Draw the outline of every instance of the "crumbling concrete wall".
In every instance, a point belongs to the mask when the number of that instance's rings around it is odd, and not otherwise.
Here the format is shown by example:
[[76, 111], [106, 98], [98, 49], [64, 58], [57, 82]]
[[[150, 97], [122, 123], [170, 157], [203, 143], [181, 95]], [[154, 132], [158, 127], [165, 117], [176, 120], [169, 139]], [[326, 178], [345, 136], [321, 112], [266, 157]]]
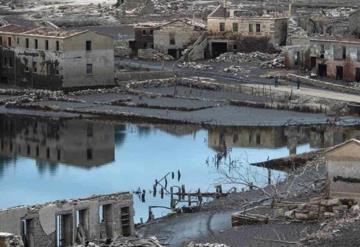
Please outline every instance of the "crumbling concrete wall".
[[187, 47], [195, 42], [201, 34], [201, 31], [195, 30], [195, 27], [182, 21], [175, 21], [163, 26], [158, 30], [154, 30], [154, 48], [159, 51], [163, 53], [171, 55], [176, 58], [178, 58], [181, 56], [181, 52]]
[[[120, 193], [101, 196], [95, 196], [87, 198], [68, 201], [59, 201], [31, 207], [18, 207], [0, 211], [0, 231], [9, 232], [21, 236], [29, 247], [41, 247], [56, 246], [57, 242], [62, 241], [67, 246], [97, 239], [115, 238], [134, 234], [134, 224], [133, 219], [134, 213], [132, 195], [129, 193]], [[84, 217], [80, 216], [80, 211], [85, 212]]]

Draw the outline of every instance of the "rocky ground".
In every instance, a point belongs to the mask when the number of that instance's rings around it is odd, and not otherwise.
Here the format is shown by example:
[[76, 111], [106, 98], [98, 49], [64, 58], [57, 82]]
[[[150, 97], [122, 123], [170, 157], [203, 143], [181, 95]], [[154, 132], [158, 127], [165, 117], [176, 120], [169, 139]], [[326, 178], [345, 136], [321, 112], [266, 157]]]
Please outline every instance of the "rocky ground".
[[[359, 239], [355, 234], [359, 232], [360, 207], [353, 201], [341, 201], [334, 199], [326, 200], [326, 172], [324, 159], [321, 151], [304, 165], [294, 170], [288, 170], [288, 174], [285, 180], [274, 185], [244, 192], [231, 194], [226, 197], [218, 199], [208, 204], [197, 213], [181, 215], [174, 217], [160, 219], [139, 229], [143, 235], [154, 235], [173, 246], [181, 246], [185, 243], [192, 241], [206, 243], [221, 243], [232, 247], [249, 246], [357, 246]], [[236, 226], [227, 225], [218, 220], [221, 215], [231, 221], [231, 214], [234, 222], [238, 222]], [[204, 224], [204, 230], [195, 234], [191, 234], [197, 224]], [[240, 221], [234, 221], [234, 211], [242, 212], [235, 214]], [[199, 219], [208, 218], [202, 223]]]

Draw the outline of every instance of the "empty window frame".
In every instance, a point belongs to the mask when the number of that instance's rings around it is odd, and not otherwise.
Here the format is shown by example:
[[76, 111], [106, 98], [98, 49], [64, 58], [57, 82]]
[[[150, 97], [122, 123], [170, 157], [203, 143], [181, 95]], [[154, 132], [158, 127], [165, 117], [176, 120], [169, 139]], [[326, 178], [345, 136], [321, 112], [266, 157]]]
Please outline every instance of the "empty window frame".
[[249, 24], [249, 33], [253, 33], [254, 31], [253, 24]]
[[32, 64], [32, 69], [34, 73], [37, 73], [37, 62], [34, 61]]
[[93, 65], [91, 64], [86, 64], [86, 74], [88, 75], [92, 75], [93, 73]]
[[220, 32], [224, 32], [225, 30], [225, 23], [221, 22], [220, 24], [219, 22], [219, 30]]
[[238, 23], [233, 23], [233, 32], [238, 32], [239, 31], [239, 27]]
[[90, 40], [86, 41], [86, 51], [91, 51], [92, 49], [92, 41], [88, 41]]
[[261, 24], [256, 24], [256, 33], [260, 33], [261, 31]]
[[175, 35], [174, 33], [170, 33], [169, 36], [169, 44], [171, 45], [175, 45], [176, 44]]

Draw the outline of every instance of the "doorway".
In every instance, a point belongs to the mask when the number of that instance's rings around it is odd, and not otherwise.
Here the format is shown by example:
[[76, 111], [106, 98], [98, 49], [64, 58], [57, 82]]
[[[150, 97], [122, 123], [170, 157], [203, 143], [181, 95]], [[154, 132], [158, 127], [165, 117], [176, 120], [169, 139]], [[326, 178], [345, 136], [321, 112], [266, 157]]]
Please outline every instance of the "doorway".
[[355, 74], [356, 72], [355, 77], [356, 82], [360, 82], [360, 68], [356, 68]]
[[73, 215], [71, 214], [61, 214], [63, 215], [58, 215], [56, 218], [56, 231], [57, 243], [57, 247], [69, 247], [73, 245]]
[[169, 55], [176, 59], [178, 58], [177, 53], [177, 49], [168, 49], [168, 55]]
[[336, 66], [336, 80], [342, 80], [343, 78], [343, 66]]
[[311, 60], [310, 62], [311, 70], [316, 67], [316, 57], [312, 57], [310, 58]]
[[318, 67], [318, 73], [320, 77], [326, 77], [327, 75], [327, 65], [323, 64], [319, 64]]
[[23, 242], [25, 247], [35, 247], [33, 232], [34, 230], [34, 223], [32, 219], [23, 219], [21, 222], [21, 231]]
[[227, 52], [227, 43], [225, 42], [213, 42], [211, 45], [212, 51], [212, 55], [213, 57], [217, 57], [222, 54]]

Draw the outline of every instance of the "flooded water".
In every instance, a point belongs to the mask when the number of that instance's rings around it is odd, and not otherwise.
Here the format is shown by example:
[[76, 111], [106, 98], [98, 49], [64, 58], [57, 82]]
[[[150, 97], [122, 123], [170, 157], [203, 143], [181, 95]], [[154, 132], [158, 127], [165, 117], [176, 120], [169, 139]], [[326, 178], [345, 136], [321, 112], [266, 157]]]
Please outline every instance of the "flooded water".
[[[266, 184], [268, 172], [261, 168], [249, 166], [249, 163], [286, 156], [292, 153], [299, 153], [339, 143], [347, 139], [360, 136], [360, 130], [353, 128], [331, 127], [260, 127], [216, 128], [207, 130], [192, 126], [133, 124], [129, 123], [123, 124], [108, 121], [71, 119], [55, 121], [0, 115], [0, 209], [19, 205], [40, 203], [62, 199], [74, 199], [91, 195], [124, 191], [146, 190], [145, 202], [134, 196], [136, 220], [148, 218], [148, 206], [170, 206], [169, 198], [161, 199], [151, 195], [155, 179], [159, 179], [167, 174], [168, 188], [173, 185], [185, 185], [187, 190], [194, 192], [199, 188], [203, 191], [214, 191], [214, 185], [224, 180], [212, 164], [215, 154], [224, 151], [224, 147], [231, 148], [230, 156], [243, 162], [244, 172], [252, 172], [258, 184]], [[158, 209], [153, 212], [158, 216], [168, 213], [166, 209]], [[279, 173], [273, 173], [274, 179]]]

